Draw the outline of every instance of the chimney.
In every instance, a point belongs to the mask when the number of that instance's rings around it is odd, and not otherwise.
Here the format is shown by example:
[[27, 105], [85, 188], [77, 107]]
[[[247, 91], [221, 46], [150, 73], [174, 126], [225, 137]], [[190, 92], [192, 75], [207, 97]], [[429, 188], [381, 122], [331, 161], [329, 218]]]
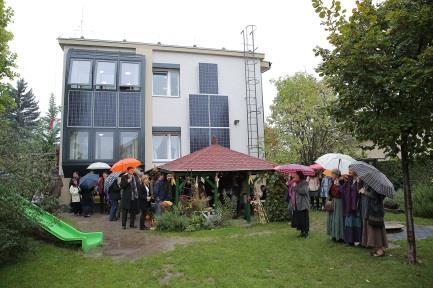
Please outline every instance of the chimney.
[[218, 141], [216, 136], [212, 136], [211, 140], [211, 144], [213, 145], [218, 144]]

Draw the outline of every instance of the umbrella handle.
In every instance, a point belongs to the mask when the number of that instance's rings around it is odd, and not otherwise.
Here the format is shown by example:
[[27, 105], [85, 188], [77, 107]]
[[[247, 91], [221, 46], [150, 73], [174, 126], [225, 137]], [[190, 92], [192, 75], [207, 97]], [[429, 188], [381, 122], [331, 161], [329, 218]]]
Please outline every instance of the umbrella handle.
[[339, 159], [338, 168], [339, 171], [340, 169], [341, 159]]

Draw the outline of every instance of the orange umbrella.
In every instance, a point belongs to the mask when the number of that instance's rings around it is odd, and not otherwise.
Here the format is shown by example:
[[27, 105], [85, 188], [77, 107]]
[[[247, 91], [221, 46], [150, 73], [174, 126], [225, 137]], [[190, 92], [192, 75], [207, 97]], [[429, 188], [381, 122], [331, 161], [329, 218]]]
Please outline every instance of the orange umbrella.
[[332, 171], [330, 170], [326, 170], [328, 169], [324, 170], [323, 175], [331, 177], [330, 176], [332, 175]]
[[126, 171], [128, 167], [136, 168], [141, 165], [141, 162], [139, 160], [132, 158], [126, 158], [117, 162], [112, 166], [111, 171], [114, 172], [122, 172]]

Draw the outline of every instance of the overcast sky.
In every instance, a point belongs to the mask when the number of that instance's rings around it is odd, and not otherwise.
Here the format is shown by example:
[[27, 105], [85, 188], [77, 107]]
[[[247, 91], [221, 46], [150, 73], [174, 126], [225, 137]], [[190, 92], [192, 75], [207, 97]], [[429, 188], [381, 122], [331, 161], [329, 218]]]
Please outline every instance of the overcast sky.
[[[153, 1], [113, 0], [62, 0], [50, 1], [46, 0], [32, 1], [6, 0], [6, 4], [12, 7], [15, 12], [14, 22], [10, 27], [15, 36], [10, 48], [18, 54], [18, 72], [29, 84], [38, 98], [42, 112], [47, 109], [49, 95], [52, 91], [60, 104], [62, 77], [62, 51], [57, 42], [58, 37], [79, 37], [82, 18], [83, 37], [111, 40], [123, 40], [155, 43], [159, 41], [165, 44], [173, 44], [213, 48], [242, 49], [242, 39], [240, 33], [244, 26], [250, 24], [257, 24], [256, 42], [260, 52], [264, 52], [267, 60], [272, 62], [271, 70], [263, 74], [265, 114], [269, 115], [269, 106], [277, 93], [269, 80], [301, 71], [312, 73], [319, 62], [311, 50], [317, 45], [325, 45], [326, 35], [311, 5], [311, 0], [292, 0], [288, 1], [274, 0], [260, 1], [220, 0], [216, 1], [194, 0]], [[355, 1], [343, 0], [347, 5]]]

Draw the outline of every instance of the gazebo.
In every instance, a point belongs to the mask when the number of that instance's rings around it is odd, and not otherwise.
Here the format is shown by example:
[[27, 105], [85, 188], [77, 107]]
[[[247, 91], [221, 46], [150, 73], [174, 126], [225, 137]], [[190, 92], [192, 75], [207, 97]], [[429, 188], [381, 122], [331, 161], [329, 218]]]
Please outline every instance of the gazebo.
[[[182, 176], [189, 176], [194, 177], [196, 176], [205, 177], [205, 181], [212, 187], [215, 201], [219, 200], [218, 189], [218, 173], [225, 172], [244, 172], [251, 176], [260, 172], [272, 171], [276, 165], [270, 162], [251, 156], [229, 149], [215, 143], [209, 146], [190, 154], [165, 164], [158, 167], [163, 172], [172, 173], [175, 178], [176, 185], [175, 202], [177, 204], [179, 200], [180, 192], [183, 188], [186, 182], [181, 180]], [[248, 195], [250, 195], [255, 181], [247, 178], [248, 188]], [[251, 212], [248, 205], [246, 205], [245, 213], [246, 221], [250, 221]]]

